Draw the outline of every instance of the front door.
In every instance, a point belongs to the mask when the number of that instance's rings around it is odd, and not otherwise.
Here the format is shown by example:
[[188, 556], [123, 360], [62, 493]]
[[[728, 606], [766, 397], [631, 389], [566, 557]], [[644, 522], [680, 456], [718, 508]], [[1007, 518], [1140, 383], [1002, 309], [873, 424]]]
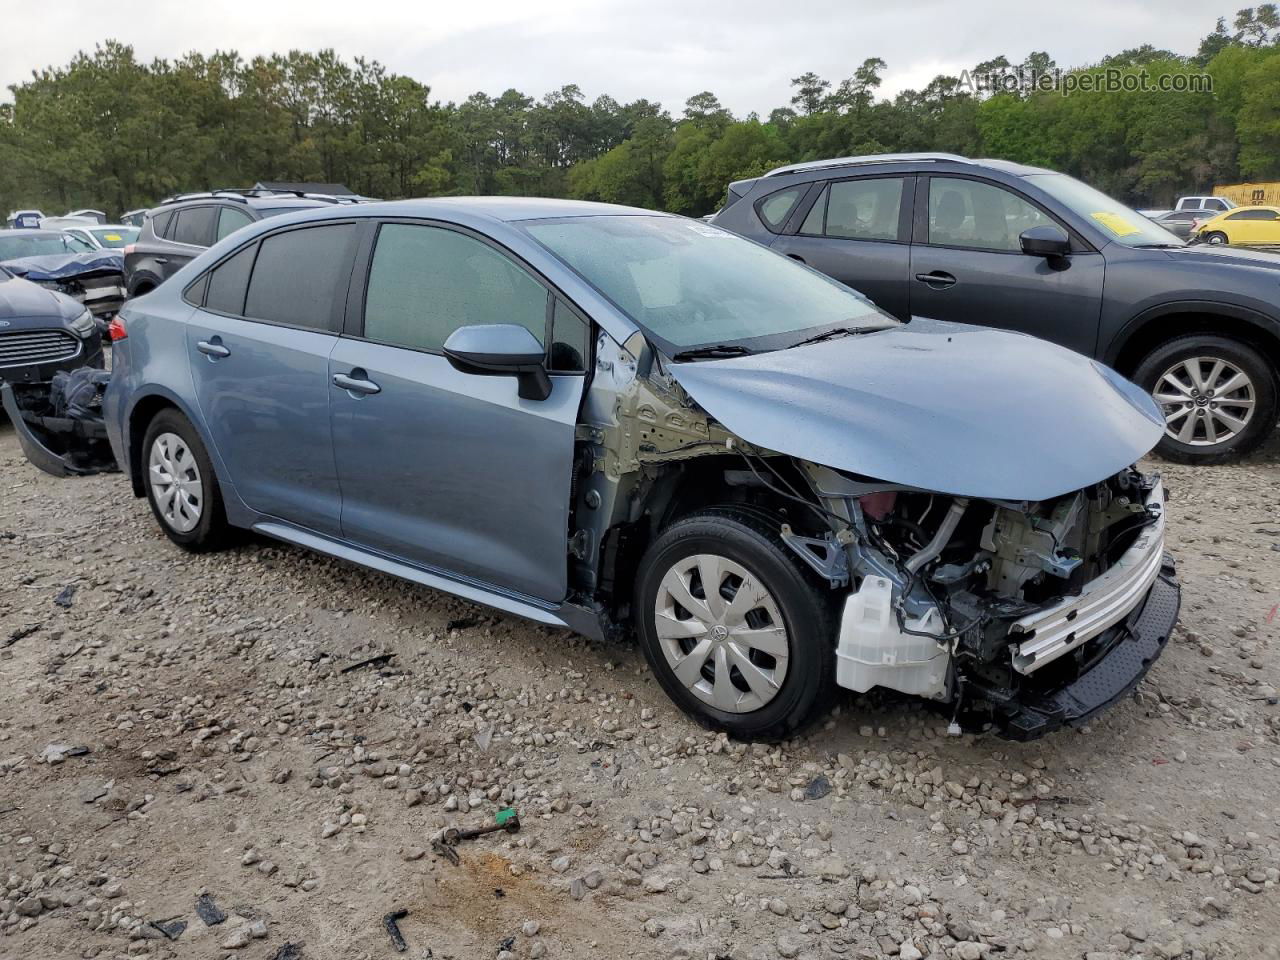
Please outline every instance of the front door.
[[794, 235], [781, 235], [770, 245], [774, 250], [798, 260], [860, 292], [884, 310], [903, 320], [909, 319], [910, 217], [912, 179], [901, 177], [865, 177], [831, 182], [822, 189]]
[[254, 511], [331, 536], [340, 536], [340, 500], [330, 432], [328, 362], [337, 339], [355, 245], [356, 226], [348, 223], [292, 229], [272, 234], [227, 258], [210, 272], [202, 306], [188, 323], [188, 352], [200, 412], [237, 495]]
[[[334, 450], [342, 495], [342, 534], [351, 543], [421, 566], [543, 600], [560, 601], [566, 597], [569, 505], [575, 428], [584, 380], [585, 331], [580, 317], [556, 308], [556, 299], [540, 281], [501, 250], [480, 237], [447, 226], [389, 221], [380, 226], [369, 263], [360, 338], [341, 338], [329, 361]], [[459, 373], [440, 352], [446, 338], [460, 326], [497, 323], [523, 324], [550, 350], [552, 393], [545, 401], [520, 399], [516, 378]], [[576, 345], [565, 349], [565, 332], [569, 331]]]
[[1030, 227], [1057, 223], [1048, 213], [1025, 198], [1001, 186], [975, 178], [934, 176], [920, 179], [911, 252], [910, 310], [916, 316], [997, 327], [1031, 334], [1088, 354], [1095, 352], [1105, 265], [1102, 255], [1073, 240], [1078, 249], [1065, 258], [1045, 258], [1021, 253], [1019, 234]]

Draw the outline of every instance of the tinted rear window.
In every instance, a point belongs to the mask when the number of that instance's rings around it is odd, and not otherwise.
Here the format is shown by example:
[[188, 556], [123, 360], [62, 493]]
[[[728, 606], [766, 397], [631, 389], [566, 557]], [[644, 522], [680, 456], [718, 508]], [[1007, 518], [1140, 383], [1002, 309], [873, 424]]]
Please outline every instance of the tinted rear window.
[[293, 230], [267, 237], [262, 241], [249, 286], [244, 312], [246, 316], [281, 324], [320, 330], [333, 330], [334, 296], [344, 295], [350, 272], [349, 246], [356, 230], [353, 224], [337, 224]]
[[176, 212], [177, 222], [170, 236], [176, 242], [200, 246], [209, 246], [214, 222], [218, 208], [210, 206], [186, 208]]
[[207, 309], [219, 312], [240, 315], [244, 313], [246, 291], [257, 245], [251, 245], [224, 261], [210, 272], [210, 282], [205, 305]]
[[162, 238], [166, 236], [166, 231], [171, 221], [173, 215], [173, 211], [167, 211], [162, 213], [154, 215], [151, 219], [153, 234], [157, 237]]

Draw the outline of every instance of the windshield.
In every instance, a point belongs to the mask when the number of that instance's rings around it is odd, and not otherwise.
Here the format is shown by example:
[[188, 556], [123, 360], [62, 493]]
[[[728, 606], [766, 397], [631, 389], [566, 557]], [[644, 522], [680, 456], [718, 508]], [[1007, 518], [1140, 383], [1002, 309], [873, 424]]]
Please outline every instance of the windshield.
[[1174, 234], [1128, 207], [1078, 180], [1062, 174], [1034, 174], [1024, 177], [1028, 182], [1039, 187], [1078, 215], [1098, 225], [1110, 239], [1130, 247], [1185, 246], [1185, 242]]
[[7, 236], [0, 234], [0, 260], [4, 260], [35, 256], [62, 254], [90, 249], [87, 243], [65, 235], [22, 233], [16, 231]]
[[138, 228], [132, 227], [119, 227], [113, 228], [94, 229], [90, 231], [103, 247], [112, 248], [121, 248], [137, 239], [140, 232]]
[[526, 222], [525, 229], [540, 243], [608, 298], [656, 340], [668, 355], [704, 345], [738, 344], [745, 350], [780, 349], [827, 329], [843, 327], [877, 329], [897, 322], [847, 287], [752, 242], [705, 223], [671, 216], [600, 216]]

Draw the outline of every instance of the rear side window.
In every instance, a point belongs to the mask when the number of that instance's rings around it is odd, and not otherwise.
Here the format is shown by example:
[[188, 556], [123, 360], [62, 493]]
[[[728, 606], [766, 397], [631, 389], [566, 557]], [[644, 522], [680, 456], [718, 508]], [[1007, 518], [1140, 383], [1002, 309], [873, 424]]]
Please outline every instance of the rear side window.
[[242, 315], [244, 311], [247, 287], [257, 248], [257, 244], [252, 244], [221, 263], [209, 273], [210, 281], [205, 303], [206, 309], [227, 314]]
[[356, 227], [350, 224], [336, 224], [292, 230], [262, 239], [248, 288], [244, 311], [245, 316], [284, 325], [320, 330], [333, 330], [335, 296], [344, 296], [350, 273], [350, 247]]
[[175, 212], [176, 224], [169, 236], [175, 242], [205, 247], [210, 245], [217, 208], [210, 206], [200, 206], [181, 209]]
[[364, 313], [364, 337], [381, 343], [438, 353], [451, 332], [463, 326], [486, 324], [518, 324], [526, 327], [544, 345], [547, 311], [547, 291], [542, 285], [509, 258], [481, 241], [455, 231], [426, 225], [386, 224], [380, 228], [369, 274]]
[[253, 222], [251, 218], [245, 212], [228, 207], [222, 207], [219, 212], [215, 242], [224, 238], [236, 230]]
[[780, 231], [806, 189], [803, 185], [778, 191], [764, 198], [759, 204], [757, 209], [761, 219], [770, 230], [776, 233]]
[[831, 184], [826, 213], [825, 235], [847, 239], [896, 240], [899, 234], [899, 219], [904, 181], [900, 178], [885, 178], [842, 181]]

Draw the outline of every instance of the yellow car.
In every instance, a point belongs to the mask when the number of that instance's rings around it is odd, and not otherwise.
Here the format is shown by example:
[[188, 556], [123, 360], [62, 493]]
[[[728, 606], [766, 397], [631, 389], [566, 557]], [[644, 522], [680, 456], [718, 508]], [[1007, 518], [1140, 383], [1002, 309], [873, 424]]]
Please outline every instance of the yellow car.
[[1232, 209], [1201, 222], [1194, 228], [1193, 237], [1198, 241], [1216, 245], [1227, 244], [1280, 244], [1280, 207], [1266, 206], [1249, 206]]

